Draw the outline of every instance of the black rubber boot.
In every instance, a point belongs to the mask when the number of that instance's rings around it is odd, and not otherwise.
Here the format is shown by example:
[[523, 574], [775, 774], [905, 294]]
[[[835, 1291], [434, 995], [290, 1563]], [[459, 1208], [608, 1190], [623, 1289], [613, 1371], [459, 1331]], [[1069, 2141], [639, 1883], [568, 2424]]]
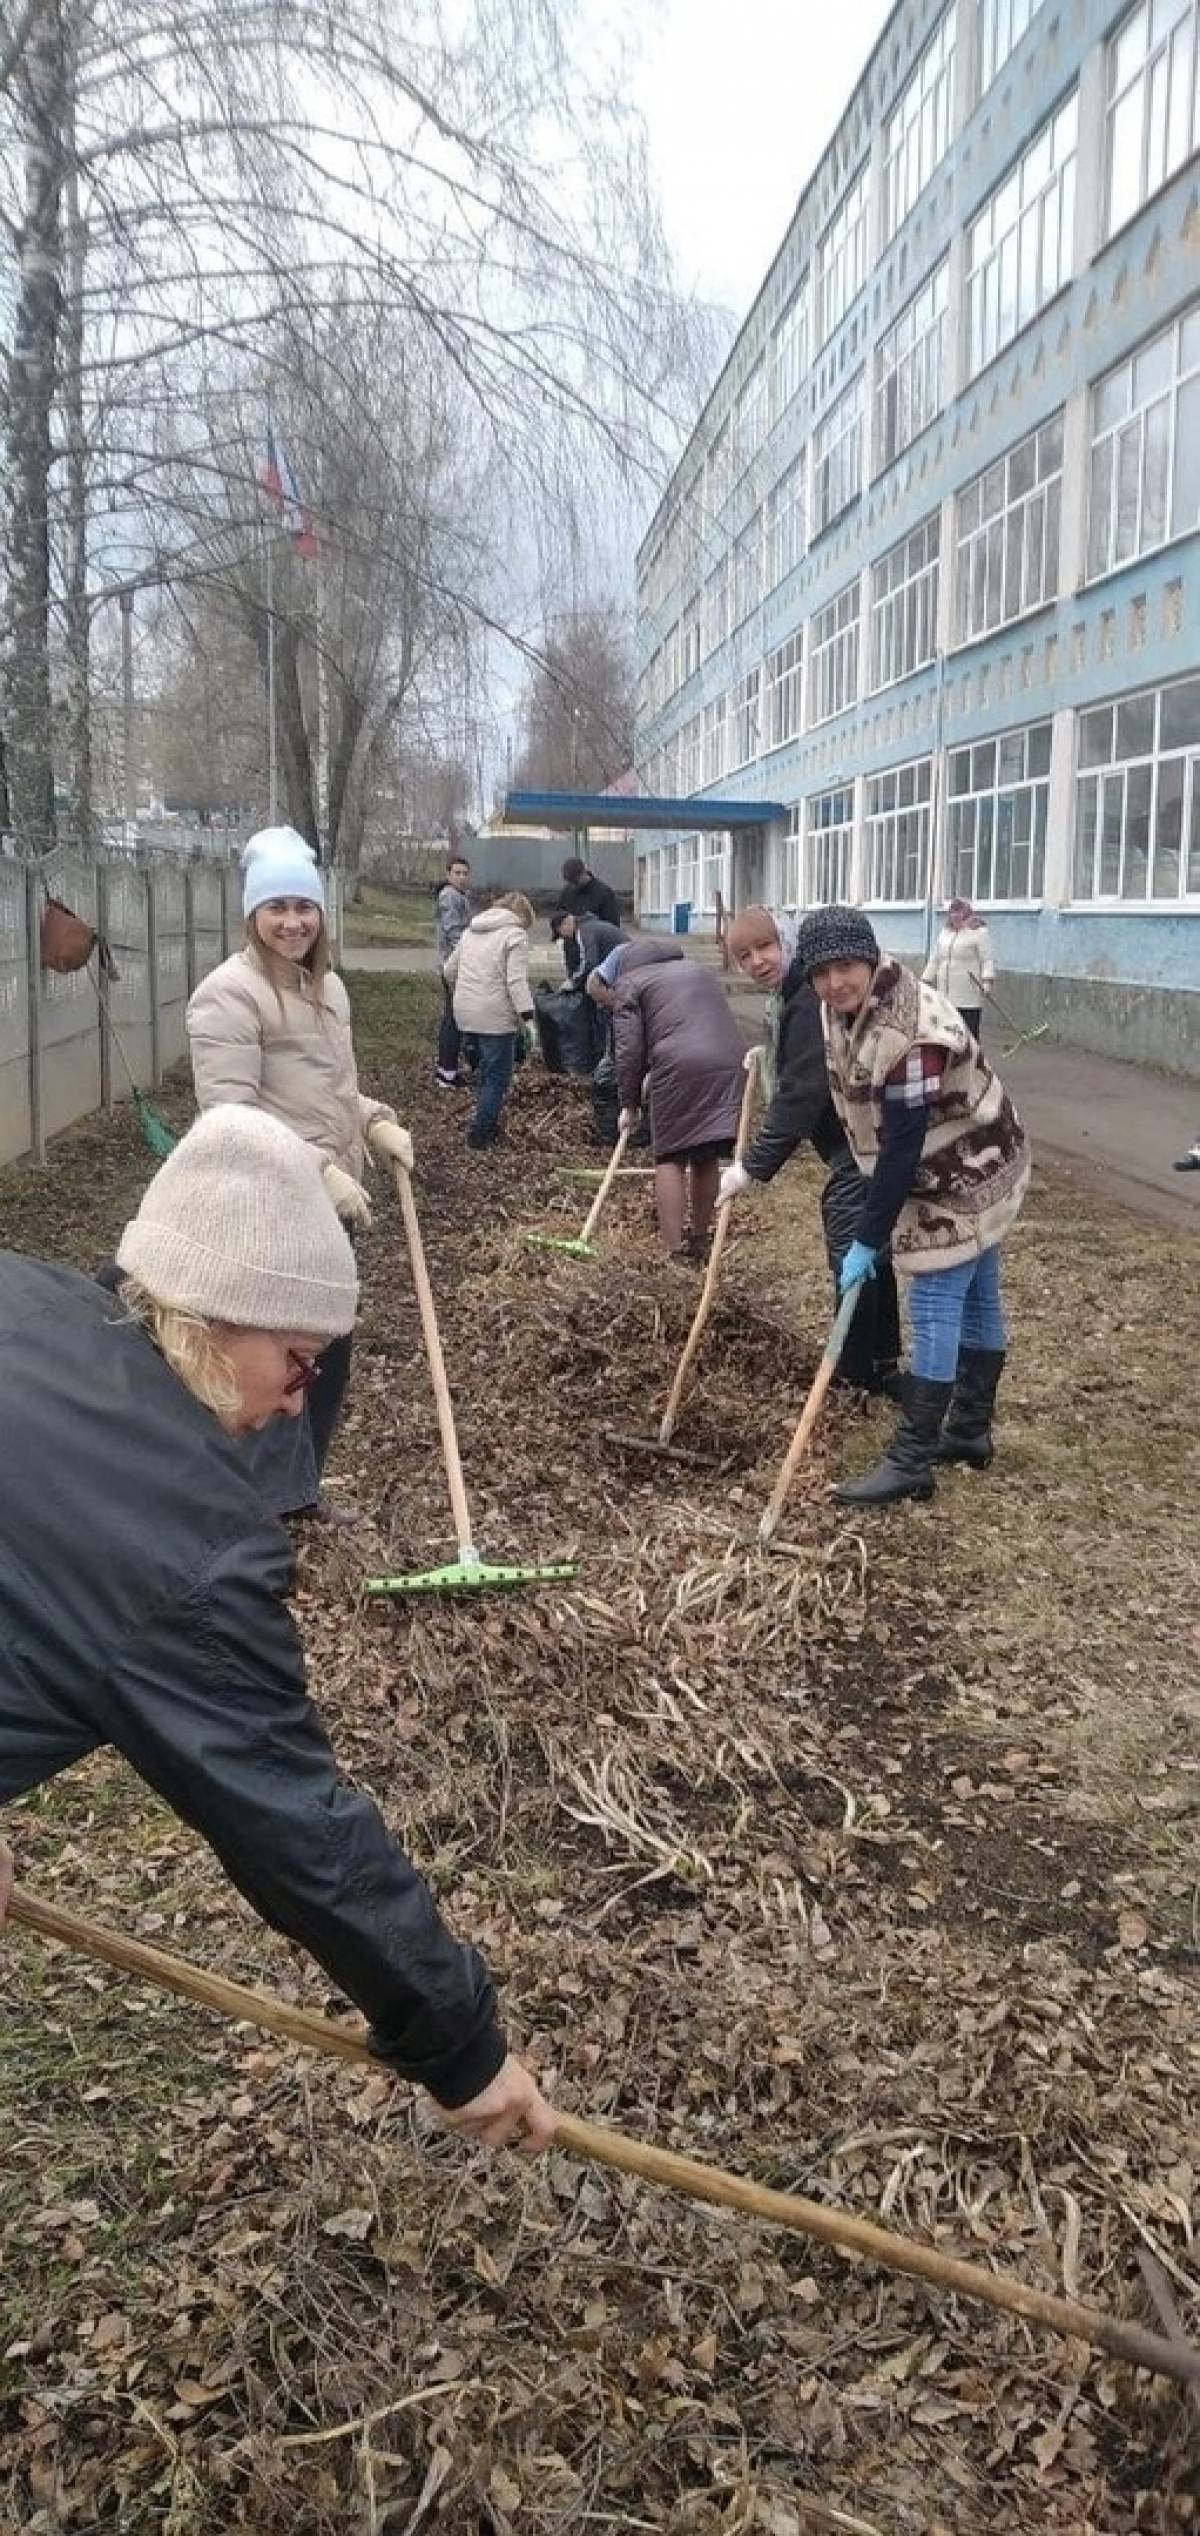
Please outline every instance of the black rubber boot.
[[908, 1498], [926, 1501], [934, 1495], [933, 1463], [942, 1423], [955, 1386], [949, 1382], [935, 1382], [907, 1372], [902, 1379], [902, 1414], [888, 1451], [878, 1465], [859, 1480], [840, 1484], [833, 1493], [839, 1503], [856, 1506], [883, 1505]]
[[989, 1467], [994, 1457], [992, 1418], [997, 1387], [1005, 1361], [1005, 1351], [960, 1348], [955, 1388], [934, 1456], [939, 1463], [963, 1463], [981, 1471]]

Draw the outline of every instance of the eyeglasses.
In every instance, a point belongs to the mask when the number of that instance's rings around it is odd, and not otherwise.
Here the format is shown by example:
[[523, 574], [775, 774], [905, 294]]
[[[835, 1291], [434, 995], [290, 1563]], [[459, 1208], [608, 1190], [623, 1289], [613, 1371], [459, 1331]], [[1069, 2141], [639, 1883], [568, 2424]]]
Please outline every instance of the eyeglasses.
[[284, 1386], [285, 1396], [308, 1392], [319, 1378], [321, 1367], [319, 1359], [304, 1359], [289, 1348], [286, 1359], [293, 1370]]

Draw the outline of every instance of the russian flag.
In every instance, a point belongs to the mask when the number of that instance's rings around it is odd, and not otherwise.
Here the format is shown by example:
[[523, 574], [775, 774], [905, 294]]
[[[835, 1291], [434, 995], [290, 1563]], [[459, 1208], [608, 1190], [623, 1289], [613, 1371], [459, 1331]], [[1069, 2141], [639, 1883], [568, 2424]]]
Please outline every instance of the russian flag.
[[262, 487], [275, 506], [298, 554], [312, 560], [317, 554], [317, 541], [310, 514], [300, 492], [299, 483], [285, 447], [276, 438], [272, 422], [268, 418], [265, 462], [261, 479]]

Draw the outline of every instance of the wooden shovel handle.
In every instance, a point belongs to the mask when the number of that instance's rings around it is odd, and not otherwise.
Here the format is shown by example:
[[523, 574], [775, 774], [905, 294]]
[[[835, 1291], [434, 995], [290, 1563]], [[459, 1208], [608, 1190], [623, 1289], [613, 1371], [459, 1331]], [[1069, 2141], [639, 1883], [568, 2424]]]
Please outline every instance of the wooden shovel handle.
[[452, 1512], [461, 1561], [473, 1553], [473, 1533], [458, 1444], [455, 1420], [436, 1314], [410, 1176], [402, 1164], [394, 1160], [393, 1170], [403, 1221], [434, 1395]]
[[[664, 1445], [670, 1442], [682, 1401], [684, 1390], [711, 1312], [731, 1217], [731, 1207], [727, 1205], [719, 1209], [699, 1303], [683, 1349], [660, 1424], [658, 1441]], [[735, 1146], [735, 1161], [742, 1161], [748, 1138], [758, 1066], [757, 1050], [751, 1052], [754, 1061], [747, 1065]]]
[[[639, 2177], [666, 2190], [794, 2230], [846, 2253], [957, 2293], [1191, 2386], [1200, 2385], [1200, 2352], [1180, 2338], [1164, 2338], [1073, 2300], [1058, 2298], [842, 2211], [766, 2187], [727, 2171], [563, 2113], [555, 2115], [554, 2144], [573, 2156]], [[87, 1956], [200, 2004], [235, 2022], [250, 2024], [321, 2052], [357, 2062], [375, 2061], [364, 2026], [341, 2026], [192, 1965], [160, 1949], [100, 1927], [17, 1886], [9, 1899], [10, 1919]]]
[[765, 1544], [773, 1536], [796, 1473], [815, 1428], [841, 1355], [861, 1292], [861, 1279], [847, 1291], [841, 1302], [815, 1378], [808, 1395], [786, 1456], [759, 1528], [759, 1540]]
[[595, 1229], [621, 1165], [632, 1131], [627, 1128], [621, 1130], [605, 1173], [583, 1227], [580, 1239], [584, 1242], [589, 1241]]

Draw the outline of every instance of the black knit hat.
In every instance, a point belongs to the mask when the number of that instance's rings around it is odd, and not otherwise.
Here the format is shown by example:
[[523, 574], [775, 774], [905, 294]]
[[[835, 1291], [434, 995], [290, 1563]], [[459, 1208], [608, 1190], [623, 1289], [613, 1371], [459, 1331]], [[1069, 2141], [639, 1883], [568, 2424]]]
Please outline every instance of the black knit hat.
[[799, 930], [796, 956], [806, 980], [811, 978], [814, 971], [833, 962], [864, 961], [874, 970], [881, 957], [877, 939], [868, 918], [858, 909], [834, 905], [820, 908], [806, 916]]

